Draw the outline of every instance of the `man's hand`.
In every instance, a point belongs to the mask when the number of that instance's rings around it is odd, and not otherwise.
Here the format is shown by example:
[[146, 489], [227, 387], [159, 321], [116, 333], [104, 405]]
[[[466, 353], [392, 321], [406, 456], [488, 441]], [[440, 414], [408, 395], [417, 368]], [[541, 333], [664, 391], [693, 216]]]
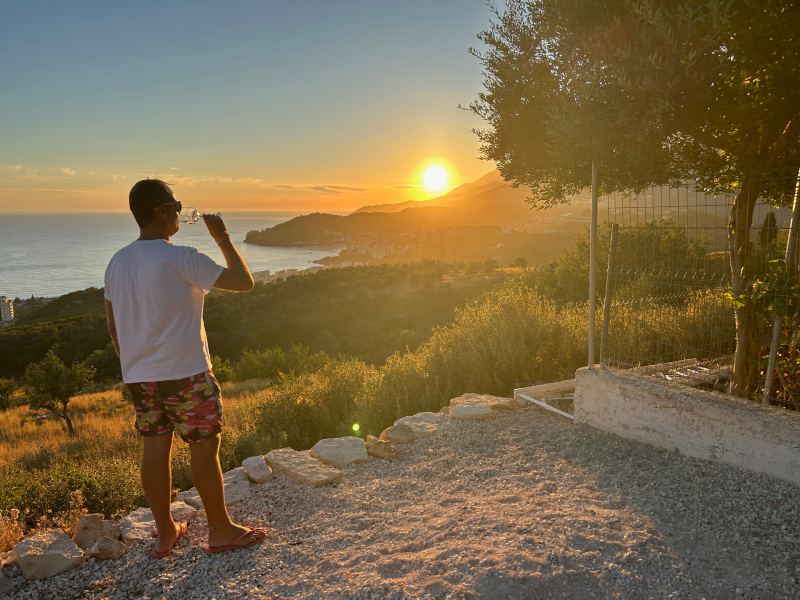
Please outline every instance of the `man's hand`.
[[218, 244], [226, 260], [227, 267], [220, 275], [214, 284], [215, 288], [233, 291], [250, 291], [254, 286], [254, 281], [249, 269], [241, 256], [236, 249], [232, 242], [220, 215], [202, 214], [203, 219], [211, 235]]
[[221, 217], [221, 216], [213, 214], [203, 214], [202, 217], [206, 226], [210, 234], [215, 241], [219, 242], [229, 237], [226, 227]]

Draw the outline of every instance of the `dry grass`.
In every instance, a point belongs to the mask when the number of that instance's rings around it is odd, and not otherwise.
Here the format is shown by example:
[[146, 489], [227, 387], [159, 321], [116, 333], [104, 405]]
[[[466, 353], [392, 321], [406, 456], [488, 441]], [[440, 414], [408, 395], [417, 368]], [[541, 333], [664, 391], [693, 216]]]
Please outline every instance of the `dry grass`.
[[76, 396], [70, 403], [70, 411], [77, 434], [76, 438], [69, 438], [62, 420], [49, 418], [37, 423], [33, 418], [36, 413], [23, 406], [0, 413], [0, 467], [20, 462], [29, 468], [41, 468], [58, 456], [65, 453], [74, 454], [77, 449], [84, 458], [94, 458], [106, 455], [110, 447], [118, 448], [120, 441], [133, 434], [132, 413], [118, 390]]
[[[45, 466], [51, 459], [67, 453], [75, 457], [76, 451], [85, 459], [103, 458], [108, 455], [109, 449], [122, 450], [139, 450], [140, 444], [134, 428], [134, 416], [133, 409], [117, 389], [78, 396], [69, 401], [70, 412], [77, 434], [76, 438], [69, 438], [63, 420], [48, 418], [38, 423], [33, 418], [37, 413], [26, 406], [20, 406], [0, 413], [0, 466], [21, 462], [30, 468]], [[234, 434], [250, 427], [252, 419], [249, 409], [252, 405], [263, 401], [265, 382], [258, 380], [223, 384], [225, 431]]]
[[[105, 513], [109, 517], [122, 514], [144, 503], [138, 480], [138, 466], [142, 443], [133, 426], [133, 408], [117, 389], [76, 396], [69, 404], [77, 436], [70, 438], [62, 420], [48, 419], [38, 423], [31, 417], [35, 414], [24, 405], [0, 413], [0, 551], [9, 550], [22, 536], [24, 531], [39, 527], [60, 527], [69, 532], [74, 529], [80, 515], [88, 509]], [[224, 407], [224, 429], [221, 459], [225, 470], [238, 465], [242, 459], [241, 450], [263, 451], [257, 439], [260, 409], [272, 396], [261, 381], [248, 381], [223, 385]], [[191, 487], [188, 446], [177, 438], [173, 458], [174, 486], [184, 488]]]
[[9, 550], [24, 536], [24, 528], [21, 515], [18, 509], [0, 511], [0, 552]]

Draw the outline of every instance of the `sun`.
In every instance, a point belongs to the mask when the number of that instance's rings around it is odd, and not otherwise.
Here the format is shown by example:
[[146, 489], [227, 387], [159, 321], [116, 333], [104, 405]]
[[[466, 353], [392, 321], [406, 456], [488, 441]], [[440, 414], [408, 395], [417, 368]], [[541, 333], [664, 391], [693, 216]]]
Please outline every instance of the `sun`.
[[423, 186], [427, 192], [433, 193], [442, 192], [447, 189], [449, 176], [446, 168], [439, 164], [431, 164], [422, 172], [422, 180]]

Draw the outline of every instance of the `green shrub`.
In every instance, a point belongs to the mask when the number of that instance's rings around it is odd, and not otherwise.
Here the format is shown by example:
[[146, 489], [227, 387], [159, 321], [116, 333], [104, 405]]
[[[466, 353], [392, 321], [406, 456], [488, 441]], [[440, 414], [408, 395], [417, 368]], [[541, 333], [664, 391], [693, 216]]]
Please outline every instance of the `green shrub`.
[[229, 382], [234, 380], [234, 371], [230, 361], [227, 359], [217, 356], [212, 356], [211, 359], [214, 374], [217, 380], [221, 383]]
[[5, 466], [0, 473], [0, 507], [20, 507], [24, 509], [23, 514], [26, 527], [33, 527], [43, 516], [57, 516], [70, 510], [70, 494], [77, 490], [82, 493], [89, 511], [112, 515], [125, 512], [142, 505], [145, 501], [139, 483], [139, 466], [136, 457], [123, 456], [95, 462], [90, 469], [84, 464], [63, 458], [43, 469], [27, 470], [21, 465]]
[[453, 397], [469, 392], [510, 395], [515, 387], [571, 377], [584, 358], [585, 332], [581, 314], [567, 310], [559, 312], [552, 303], [517, 280], [502, 286], [457, 312], [454, 323], [436, 329], [430, 339], [417, 350], [392, 356], [381, 369], [379, 385], [364, 408], [365, 413], [362, 417], [371, 430], [377, 430], [400, 416], [421, 411], [437, 411]]
[[240, 381], [257, 378], [275, 380], [282, 374], [287, 375], [297, 375], [318, 369], [330, 358], [323, 352], [311, 352], [309, 348], [301, 344], [292, 344], [288, 351], [278, 346], [261, 350], [245, 350], [232, 368], [231, 376], [233, 380]]
[[353, 426], [357, 421], [357, 406], [362, 405], [375, 386], [379, 376], [378, 370], [356, 359], [331, 360], [320, 371], [284, 378], [276, 390], [270, 402], [264, 404], [258, 429], [261, 433], [268, 432], [273, 439], [285, 439], [287, 444], [297, 449], [308, 448], [320, 439], [354, 434]]

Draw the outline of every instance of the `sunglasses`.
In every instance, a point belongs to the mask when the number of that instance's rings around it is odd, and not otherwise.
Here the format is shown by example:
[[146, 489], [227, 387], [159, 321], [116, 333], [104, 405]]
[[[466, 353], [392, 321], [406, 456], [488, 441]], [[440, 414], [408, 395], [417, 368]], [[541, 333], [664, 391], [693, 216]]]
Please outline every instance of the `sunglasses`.
[[179, 201], [174, 201], [176, 202], [172, 202], [164, 203], [156, 207], [154, 210], [157, 210], [158, 208], [167, 207], [169, 208], [174, 207], [179, 214], [182, 210], [182, 203]]

